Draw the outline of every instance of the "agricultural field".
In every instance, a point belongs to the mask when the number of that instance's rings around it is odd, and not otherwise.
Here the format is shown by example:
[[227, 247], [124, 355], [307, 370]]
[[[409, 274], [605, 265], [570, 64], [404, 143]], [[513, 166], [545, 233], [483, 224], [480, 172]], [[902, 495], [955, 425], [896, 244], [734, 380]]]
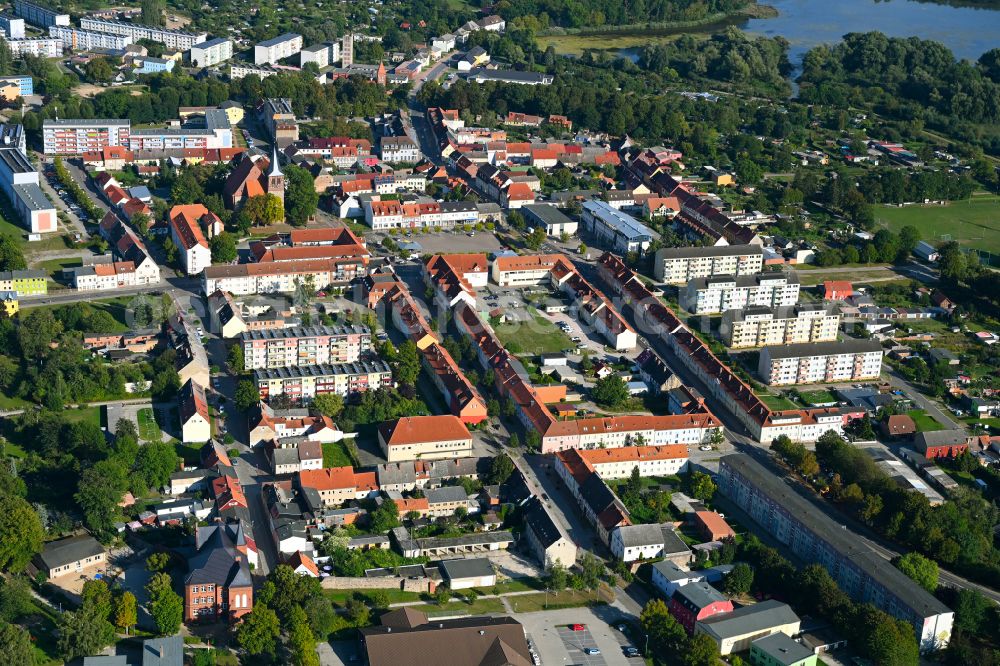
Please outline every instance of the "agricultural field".
[[946, 205], [927, 205], [899, 207], [877, 206], [874, 212], [877, 224], [898, 233], [903, 226], [912, 225], [922, 232], [924, 239], [931, 243], [941, 242], [949, 238], [966, 247], [972, 247], [1000, 255], [1000, 197], [987, 195], [973, 197], [967, 201], [952, 202]]

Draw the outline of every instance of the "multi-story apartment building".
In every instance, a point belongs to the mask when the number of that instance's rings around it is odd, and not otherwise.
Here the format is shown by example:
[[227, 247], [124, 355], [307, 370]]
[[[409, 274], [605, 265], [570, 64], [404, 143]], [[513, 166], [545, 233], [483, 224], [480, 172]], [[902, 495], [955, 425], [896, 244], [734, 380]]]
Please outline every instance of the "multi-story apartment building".
[[130, 131], [130, 120], [104, 119], [87, 120], [77, 119], [48, 119], [43, 122], [43, 146], [45, 154], [66, 154], [77, 155], [87, 152], [98, 152], [109, 146], [128, 146]]
[[777, 308], [755, 306], [740, 310], [730, 310], [724, 313], [720, 330], [727, 345], [733, 348], [745, 348], [833, 341], [837, 339], [841, 318], [841, 314], [822, 304], [816, 303]]
[[[34, 94], [33, 87], [33, 78], [29, 75], [12, 75], [0, 77], [0, 85], [10, 83], [18, 86], [20, 96], [23, 97], [29, 96]], [[26, 152], [23, 135], [23, 128], [18, 136], [18, 145], [22, 152]], [[4, 135], [3, 140], [9, 145]], [[15, 127], [22, 127], [20, 124]]]
[[294, 33], [285, 33], [274, 38], [257, 43], [254, 48], [254, 63], [258, 65], [267, 64], [274, 64], [283, 59], [299, 53], [303, 45], [303, 39], [301, 35]]
[[493, 282], [501, 286], [516, 287], [545, 284], [550, 280], [550, 272], [561, 255], [555, 254], [548, 255], [531, 255], [500, 257], [495, 258], [491, 266], [491, 278]]
[[134, 151], [147, 150], [223, 149], [233, 147], [232, 126], [228, 114], [223, 109], [208, 109], [202, 114], [188, 117], [182, 122], [172, 122], [169, 126], [160, 128], [139, 128], [131, 130], [127, 143], [130, 150]]
[[191, 65], [195, 67], [207, 67], [215, 65], [230, 59], [233, 55], [233, 46], [231, 40], [220, 37], [201, 42], [192, 46], [189, 53]]
[[912, 624], [922, 651], [945, 647], [951, 638], [954, 613], [936, 598], [873, 551], [858, 537], [828, 517], [826, 513], [805, 498], [770, 471], [746, 454], [724, 455], [719, 464], [719, 491], [748, 514], [759, 526], [805, 561], [819, 564], [826, 568], [842, 590], [857, 602], [872, 604], [893, 616]]
[[250, 75], [254, 75], [262, 79], [278, 74], [281, 70], [275, 68], [268, 65], [255, 65], [241, 62], [237, 62], [230, 65], [230, 80], [237, 80]]
[[287, 395], [294, 401], [310, 402], [317, 394], [333, 393], [346, 397], [351, 395], [392, 385], [392, 372], [388, 364], [380, 360], [331, 365], [305, 366], [282, 368], [258, 369], [254, 371], [254, 378], [263, 399], [275, 395]]
[[303, 48], [300, 52], [300, 67], [304, 67], [308, 63], [313, 62], [321, 69], [328, 66], [340, 59], [340, 44], [337, 42], [326, 42]]
[[173, 209], [169, 221], [169, 226], [171, 237], [179, 252], [182, 265], [187, 275], [196, 275], [202, 272], [206, 267], [211, 266], [211, 251], [207, 240], [201, 227], [199, 220], [192, 215], [187, 206], [178, 206]]
[[121, 50], [133, 42], [133, 37], [126, 35], [119, 35], [79, 29], [71, 26], [60, 26], [54, 25], [49, 27], [49, 34], [51, 38], [60, 40], [64, 49], [72, 51], [85, 51], [99, 49]]
[[426, 202], [404, 203], [397, 200], [384, 201], [378, 200], [366, 200], [363, 205], [366, 223], [375, 230], [439, 227], [447, 228], [463, 224], [474, 224], [478, 219], [478, 209], [474, 203], [465, 201], [451, 202], [442, 202], [430, 201]]
[[283, 148], [297, 141], [299, 130], [297, 121], [290, 98], [269, 98], [264, 100], [258, 108], [257, 112], [273, 141], [279, 148]]
[[55, 207], [40, 188], [38, 172], [19, 147], [13, 146], [0, 146], [0, 186], [12, 203], [14, 208], [19, 215], [21, 224], [31, 233], [35, 234], [57, 231], [57, 219]]
[[8, 271], [0, 272], [0, 292], [16, 292], [20, 297], [34, 295], [47, 295], [47, 280], [48, 276], [44, 270], [24, 270]]
[[80, 29], [130, 37], [133, 43], [137, 42], [142, 39], [162, 43], [169, 48], [185, 51], [190, 49], [195, 45], [206, 41], [207, 37], [205, 32], [193, 33], [160, 27], [143, 25], [111, 20], [83, 17], [80, 21]]
[[409, 460], [471, 457], [473, 453], [472, 446], [472, 437], [462, 420], [453, 415], [434, 415], [405, 417], [381, 425], [379, 429], [379, 444], [389, 463]]
[[845, 341], [789, 345], [763, 348], [759, 355], [758, 374], [766, 384], [778, 386], [827, 382], [854, 381], [879, 378], [884, 350], [877, 341], [856, 339]]
[[633, 217], [616, 209], [606, 202], [597, 200], [590, 200], [583, 203], [582, 225], [585, 231], [594, 236], [600, 246], [622, 254], [636, 253], [643, 254], [649, 246], [654, 237], [654, 232]]
[[300, 283], [311, 281], [315, 288], [322, 289], [331, 285], [348, 283], [364, 273], [367, 257], [349, 257], [341, 259], [317, 259], [301, 261], [287, 261], [213, 266], [206, 268], [203, 274], [203, 289], [206, 296], [220, 290], [236, 295], [280, 293], [293, 293]]
[[315, 492], [323, 507], [337, 507], [348, 501], [357, 499], [359, 487], [365, 480], [357, 478], [362, 475], [356, 474], [351, 466], [304, 470], [299, 472], [298, 481], [300, 488], [307, 492], [311, 491]]
[[419, 149], [415, 142], [407, 136], [395, 136], [383, 137], [380, 142], [380, 156], [383, 161], [393, 163], [415, 163], [419, 161], [421, 156]]
[[692, 279], [734, 275], [747, 275], [759, 273], [763, 267], [763, 248], [753, 245], [727, 245], [710, 247], [663, 248], [657, 251], [653, 265], [655, 278], [660, 281], [672, 284], [685, 284]]
[[263, 368], [274, 368], [349, 363], [357, 362], [371, 347], [371, 332], [366, 326], [322, 326], [253, 331], [244, 332], [240, 337], [244, 352], [244, 367], [248, 370]]
[[585, 461], [604, 479], [617, 479], [629, 477], [635, 468], [639, 468], [639, 473], [641, 477], [658, 476], [669, 476], [686, 470], [688, 461], [688, 446], [683, 444], [656, 446], [629, 446], [611, 449], [583, 449], [571, 450], [572, 454]]
[[3, 33], [3, 37], [7, 39], [25, 39], [25, 20], [22, 18], [17, 18], [13, 16], [5, 14], [0, 14], [0, 29]]
[[680, 305], [694, 314], [709, 314], [722, 313], [732, 309], [741, 310], [750, 306], [781, 307], [791, 306], [797, 303], [800, 291], [800, 284], [797, 276], [793, 273], [775, 272], [736, 276], [718, 276], [710, 278], [697, 278], [689, 281], [685, 289], [680, 292]]
[[63, 46], [61, 40], [52, 38], [45, 38], [33, 39], [14, 39], [6, 40], [13, 56], [17, 56], [30, 55], [47, 58], [56, 58], [62, 56]]
[[46, 28], [53, 25], [64, 26], [70, 25], [70, 16], [67, 14], [63, 14], [26, 0], [14, 0], [14, 11], [17, 16], [23, 19], [30, 24]]
[[654, 416], [638, 415], [626, 415], [611, 417], [594, 417], [551, 422], [542, 435], [542, 453], [550, 453], [572, 449], [613, 449], [641, 444], [645, 446], [661, 447], [668, 445], [698, 445], [708, 442], [713, 432], [721, 427], [721, 423], [709, 412], [691, 414]]

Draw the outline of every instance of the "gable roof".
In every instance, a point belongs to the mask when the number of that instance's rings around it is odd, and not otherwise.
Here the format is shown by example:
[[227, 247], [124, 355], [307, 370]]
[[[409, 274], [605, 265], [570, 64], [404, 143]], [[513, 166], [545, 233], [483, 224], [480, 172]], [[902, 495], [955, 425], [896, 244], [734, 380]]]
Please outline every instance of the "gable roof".
[[46, 543], [39, 557], [43, 564], [49, 569], [54, 569], [98, 555], [106, 551], [98, 541], [89, 535], [85, 534], [70, 537]]

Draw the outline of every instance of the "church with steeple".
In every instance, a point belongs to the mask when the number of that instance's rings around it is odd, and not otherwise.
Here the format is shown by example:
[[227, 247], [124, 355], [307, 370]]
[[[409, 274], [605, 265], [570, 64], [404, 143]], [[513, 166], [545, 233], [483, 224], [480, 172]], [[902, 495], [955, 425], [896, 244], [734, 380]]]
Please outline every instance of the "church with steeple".
[[253, 157], [246, 151], [237, 158], [238, 162], [226, 181], [223, 191], [226, 206], [236, 211], [249, 199], [255, 196], [270, 194], [277, 196], [283, 204], [286, 184], [284, 175], [280, 168], [280, 160], [277, 148], [273, 145], [270, 158], [261, 156]]

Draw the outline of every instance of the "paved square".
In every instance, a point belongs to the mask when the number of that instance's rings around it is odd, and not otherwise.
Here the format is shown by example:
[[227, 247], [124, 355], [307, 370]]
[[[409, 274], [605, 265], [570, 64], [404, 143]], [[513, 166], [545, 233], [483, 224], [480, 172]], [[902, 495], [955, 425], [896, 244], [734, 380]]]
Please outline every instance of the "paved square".
[[[645, 666], [642, 658], [625, 658], [622, 647], [634, 644], [613, 626], [621, 621], [629, 619], [625, 610], [615, 605], [590, 608], [577, 608], [527, 613], [512, 613], [512, 617], [523, 624], [526, 634], [540, 656], [542, 666], [566, 666], [570, 665], [601, 666]], [[588, 647], [598, 647], [601, 651], [601, 655], [585, 655], [582, 649]], [[585, 625], [585, 631], [573, 632], [568, 626], [576, 623]]]
[[559, 626], [557, 629], [558, 635], [562, 640], [573, 663], [583, 666], [607, 666], [603, 654], [592, 655], [584, 653], [585, 649], [598, 648], [597, 644], [590, 632], [587, 628], [575, 632], [570, 626]]

